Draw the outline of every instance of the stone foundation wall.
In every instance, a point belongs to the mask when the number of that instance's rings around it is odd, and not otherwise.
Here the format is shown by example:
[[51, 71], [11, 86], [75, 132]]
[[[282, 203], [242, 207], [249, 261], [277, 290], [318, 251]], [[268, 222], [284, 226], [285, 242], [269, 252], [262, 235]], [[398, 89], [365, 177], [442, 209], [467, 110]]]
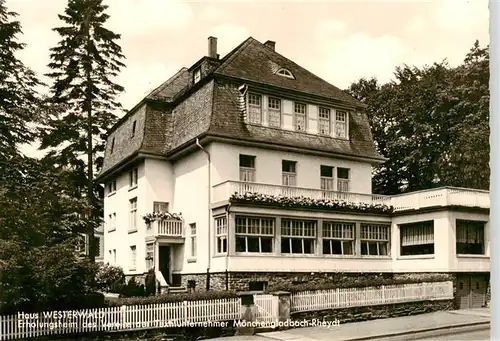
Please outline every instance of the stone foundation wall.
[[[181, 286], [187, 288], [188, 288], [188, 281], [195, 281], [196, 285], [195, 287], [195, 291], [202, 291], [206, 290], [206, 280], [207, 274], [182, 274], [181, 277]], [[226, 291], [226, 273], [210, 273], [210, 290], [219, 291]]]
[[454, 304], [453, 300], [441, 300], [437, 301], [433, 301], [411, 302], [398, 304], [382, 305], [363, 307], [359, 307], [339, 309], [334, 309], [296, 313], [292, 313], [291, 318], [294, 320], [306, 320], [310, 321], [316, 319], [327, 321], [335, 321], [337, 320], [341, 323], [345, 323], [362, 321], [383, 318], [388, 318], [406, 316], [454, 309]]

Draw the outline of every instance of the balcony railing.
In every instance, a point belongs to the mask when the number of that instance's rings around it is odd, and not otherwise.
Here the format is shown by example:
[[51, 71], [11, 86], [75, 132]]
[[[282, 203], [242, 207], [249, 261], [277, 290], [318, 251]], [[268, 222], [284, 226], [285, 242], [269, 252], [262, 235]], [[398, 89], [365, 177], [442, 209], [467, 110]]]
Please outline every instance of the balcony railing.
[[153, 221], [147, 225], [146, 232], [146, 236], [165, 237], [177, 237], [179, 238], [184, 236], [184, 225], [182, 220], [169, 219], [165, 220], [157, 220]]
[[235, 181], [226, 181], [213, 187], [213, 202], [218, 202], [227, 200], [235, 193], [242, 195], [246, 193], [257, 193], [265, 195], [292, 197], [305, 197], [313, 199], [320, 199], [341, 200], [352, 203], [359, 203], [375, 205], [382, 205], [393, 206], [395, 211], [399, 211], [412, 210], [429, 207], [446, 206], [462, 206], [469, 207], [490, 208], [489, 192], [481, 190], [451, 187], [446, 187], [391, 196], [332, 191], [317, 189], [295, 187]]
[[317, 189], [304, 188], [296, 187], [265, 184], [234, 181], [227, 181], [213, 186], [213, 201], [216, 202], [227, 200], [234, 194], [257, 193], [265, 195], [292, 197], [305, 197], [313, 199], [319, 199], [340, 200], [357, 203], [390, 205], [391, 198], [386, 196], [380, 195], [365, 194], [345, 192], [340, 192]]
[[392, 196], [391, 203], [395, 211], [400, 211], [424, 208], [428, 207], [451, 206], [477, 207], [482, 208], [490, 208], [490, 200], [488, 191], [473, 189], [449, 187], [440, 188], [420, 191]]

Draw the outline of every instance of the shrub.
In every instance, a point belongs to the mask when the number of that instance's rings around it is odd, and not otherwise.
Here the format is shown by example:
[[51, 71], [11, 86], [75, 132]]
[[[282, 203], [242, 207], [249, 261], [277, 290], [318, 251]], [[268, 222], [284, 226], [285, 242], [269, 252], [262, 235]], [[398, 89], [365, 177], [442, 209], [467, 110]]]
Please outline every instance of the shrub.
[[125, 286], [125, 276], [123, 271], [121, 267], [114, 266], [107, 264], [101, 264], [97, 272], [96, 280], [98, 289], [106, 292], [115, 293], [121, 293]]
[[133, 276], [127, 283], [123, 289], [121, 293], [124, 297], [141, 297], [145, 296], [145, 290], [144, 285], [140, 284], [139, 285], [136, 281], [135, 276]]
[[146, 276], [145, 283], [145, 292], [146, 296], [151, 296], [156, 294], [156, 278], [154, 270], [149, 270]]
[[155, 304], [179, 302], [186, 301], [190, 301], [209, 300], [227, 298], [235, 298], [239, 297], [237, 293], [232, 291], [201, 291], [197, 292], [182, 294], [174, 294], [176, 295], [167, 294], [154, 296], [142, 297], [127, 297], [109, 300], [107, 302], [108, 306], [137, 305], [142, 305]]
[[405, 278], [397, 279], [389, 278], [365, 279], [367, 280], [355, 278], [352, 281], [348, 280], [336, 282], [322, 283], [313, 283], [289, 284], [270, 286], [266, 289], [267, 293], [278, 291], [297, 292], [305, 291], [330, 290], [344, 288], [352, 288], [375, 287], [395, 285], [411, 284], [427, 282], [439, 282], [448, 280], [442, 275], [435, 275], [420, 281], [413, 279]]

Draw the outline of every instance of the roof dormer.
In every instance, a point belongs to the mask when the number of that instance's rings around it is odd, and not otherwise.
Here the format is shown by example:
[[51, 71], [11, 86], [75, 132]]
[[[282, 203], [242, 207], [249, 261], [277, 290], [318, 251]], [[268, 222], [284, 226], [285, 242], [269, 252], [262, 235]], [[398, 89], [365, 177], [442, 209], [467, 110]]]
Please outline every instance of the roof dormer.
[[295, 79], [291, 71], [285, 68], [281, 68], [275, 73], [278, 75], [292, 79]]

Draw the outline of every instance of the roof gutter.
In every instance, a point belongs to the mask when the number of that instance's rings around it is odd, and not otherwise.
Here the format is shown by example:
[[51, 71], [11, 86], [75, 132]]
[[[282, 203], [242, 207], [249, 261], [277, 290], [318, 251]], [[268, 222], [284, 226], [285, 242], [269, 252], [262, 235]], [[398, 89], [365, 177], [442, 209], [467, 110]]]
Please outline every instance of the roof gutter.
[[208, 194], [208, 200], [207, 204], [208, 208], [207, 215], [208, 220], [207, 221], [208, 227], [207, 232], [208, 230], [208, 249], [206, 281], [206, 291], [210, 290], [210, 278], [211, 256], [211, 244], [212, 240], [211, 235], [211, 156], [209, 152], [201, 145], [198, 138], [196, 138], [196, 145], [207, 155], [208, 171], [208, 186], [207, 190]]

